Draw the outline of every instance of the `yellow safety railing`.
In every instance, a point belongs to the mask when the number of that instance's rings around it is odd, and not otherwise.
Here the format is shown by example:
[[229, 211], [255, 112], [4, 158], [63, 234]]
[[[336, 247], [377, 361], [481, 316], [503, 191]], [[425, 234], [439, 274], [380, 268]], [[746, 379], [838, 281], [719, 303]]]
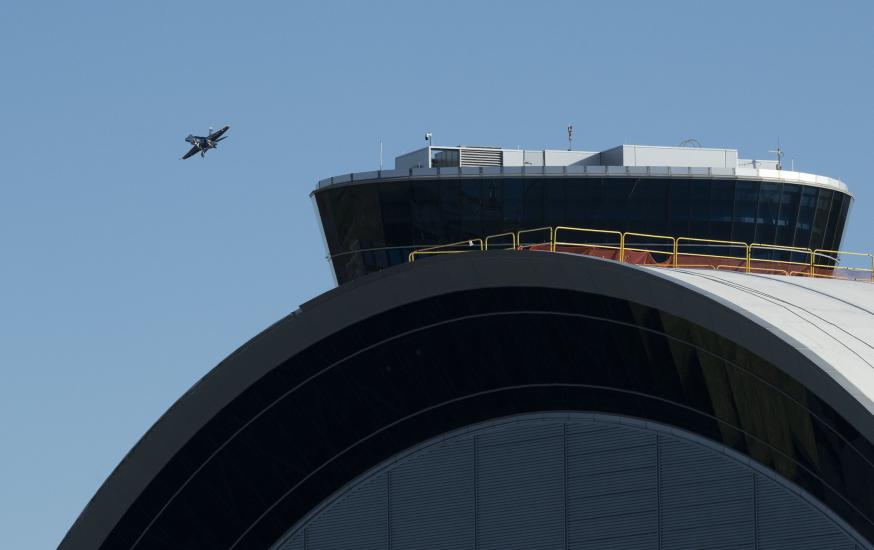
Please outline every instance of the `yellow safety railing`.
[[[674, 237], [665, 235], [565, 226], [537, 228], [504, 233], [442, 245], [427, 247], [410, 252], [408, 258], [411, 263], [420, 256], [461, 253], [477, 250], [511, 249], [518, 250], [543, 250], [578, 253], [617, 259], [621, 262], [640, 264], [658, 267], [697, 268], [795, 276], [837, 278], [874, 282], [874, 254], [778, 245], [691, 237]], [[840, 265], [840, 259], [845, 256], [861, 259], [864, 267]], [[538, 233], [546, 238], [534, 238]], [[714, 249], [727, 252], [713, 253]]]
[[[753, 262], [760, 264], [777, 264], [782, 267], [775, 268], [785, 272], [787, 267], [791, 272], [800, 273], [806, 269], [809, 275], [813, 274], [813, 252], [810, 248], [754, 243], [749, 245], [748, 250], [748, 270], [752, 271], [755, 269], [766, 270], [771, 268], [760, 266], [753, 267]], [[788, 254], [788, 259], [785, 260], [781, 259], [754, 257], [755, 251], [764, 251]], [[806, 256], [805, 261], [792, 260], [799, 255]], [[799, 268], [792, 270], [793, 265], [794, 267], [803, 266], [803, 269]]]
[[[563, 226], [555, 227], [555, 237], [551, 247], [553, 252], [560, 246], [567, 247], [579, 247], [605, 249], [618, 251], [621, 258], [624, 247], [624, 235], [621, 231], [579, 228]], [[579, 242], [565, 241], [561, 240], [559, 236], [561, 232], [574, 234], [576, 235], [583, 234], [601, 237], [610, 236], [615, 236], [617, 240], [616, 244], [608, 243]]]
[[[648, 253], [656, 264], [662, 263], [657, 261], [653, 254], [666, 256], [672, 264], [675, 263], [677, 245], [675, 237], [642, 233], [626, 232], [623, 236], [623, 249], [620, 254], [620, 261], [624, 261], [627, 252], [637, 252]], [[646, 242], [631, 242], [632, 246], [629, 246], [629, 237], [637, 240], [644, 239], [648, 241], [652, 241], [661, 242], [668, 250], [662, 249], [640, 248], [642, 246], [659, 246], [659, 245]]]
[[413, 251], [408, 258], [412, 263], [418, 255], [429, 255], [448, 254], [463, 253], [468, 252], [475, 248], [481, 251], [484, 249], [483, 240], [478, 238], [458, 242], [430, 247]]
[[[813, 251], [812, 274], [815, 277], [840, 278], [834, 275], [835, 271], [848, 272], [847, 278], [855, 280], [866, 280], [870, 282], [874, 282], [874, 255], [867, 253], [863, 253], [822, 249], [817, 249]], [[838, 263], [841, 256], [851, 256], [859, 258], [867, 258], [867, 263], [871, 267], [840, 266]], [[834, 262], [832, 264], [827, 264], [817, 263], [817, 258], [826, 257]], [[823, 274], [816, 272], [819, 267], [825, 270], [831, 270], [832, 274]], [[867, 274], [862, 278], [858, 278], [854, 276], [848, 276], [856, 274]]]
[[[484, 249], [489, 250], [491, 241], [500, 239], [508, 237], [510, 238], [510, 243], [509, 248], [515, 249], [517, 241], [516, 238], [516, 233], [510, 232], [487, 236], [484, 241]], [[497, 243], [496, 247], [497, 246], [501, 246], [505, 249], [509, 247], [507, 247], [506, 243]]]
[[[521, 248], [543, 245], [548, 245], [552, 247], [554, 240], [554, 232], [553, 227], [542, 227], [531, 229], [518, 231], [516, 235], [516, 241], [521, 250]], [[529, 242], [523, 242], [523, 235], [529, 236], [538, 233], [546, 232], [547, 236], [547, 241]]]
[[[694, 262], [700, 262], [702, 258], [709, 258], [719, 260], [737, 261], [739, 260], [743, 262], [743, 269], [746, 271], [748, 267], [748, 247], [747, 243], [737, 241], [708, 239], [688, 237], [680, 237], [676, 239], [676, 250], [674, 256], [674, 267], [695, 268], [698, 264], [688, 264], [684, 262], [681, 263], [681, 258], [689, 257], [694, 258]], [[741, 249], [743, 256], [734, 256], [726, 254], [714, 254], [699, 252], [688, 252], [681, 250], [685, 243], [699, 249], [715, 248], [719, 249], [726, 248], [730, 250], [735, 249]], [[737, 265], [726, 262], [717, 262], [715, 267], [717, 270], [721, 266], [726, 266], [725, 269], [737, 269]]]

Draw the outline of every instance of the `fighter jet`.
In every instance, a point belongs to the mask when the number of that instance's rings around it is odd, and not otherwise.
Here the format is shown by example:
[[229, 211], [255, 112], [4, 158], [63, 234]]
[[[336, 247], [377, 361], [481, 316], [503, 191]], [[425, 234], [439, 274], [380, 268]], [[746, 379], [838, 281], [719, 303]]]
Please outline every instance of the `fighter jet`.
[[196, 136], [189, 134], [185, 141], [192, 144], [191, 149], [180, 159], [184, 160], [189, 158], [199, 152], [202, 158], [208, 150], [212, 148], [216, 148], [218, 142], [226, 138], [221, 136], [229, 129], [229, 126], [225, 126], [214, 133], [211, 126], [209, 129], [209, 135], [205, 137], [200, 136]]

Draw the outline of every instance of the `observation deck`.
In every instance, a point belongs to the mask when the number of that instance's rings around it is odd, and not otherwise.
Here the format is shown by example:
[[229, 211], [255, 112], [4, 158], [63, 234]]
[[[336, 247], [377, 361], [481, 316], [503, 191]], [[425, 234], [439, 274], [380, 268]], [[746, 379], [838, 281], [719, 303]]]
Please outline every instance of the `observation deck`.
[[[600, 152], [508, 149], [496, 147], [430, 146], [397, 157], [394, 169], [340, 175], [320, 181], [312, 196], [318, 209], [335, 278], [340, 284], [409, 260], [412, 251], [541, 227], [592, 228], [613, 234], [664, 235], [663, 244], [679, 236], [682, 249], [692, 249], [693, 238], [706, 241], [712, 250], [716, 241], [740, 243], [770, 261], [786, 257], [791, 264], [778, 268], [745, 260], [744, 270], [782, 269], [790, 273], [804, 267], [817, 276], [816, 264], [834, 265], [853, 198], [844, 182], [830, 177], [782, 169], [775, 160], [743, 160], [736, 149], [623, 145]], [[713, 268], [729, 269], [724, 262]]]

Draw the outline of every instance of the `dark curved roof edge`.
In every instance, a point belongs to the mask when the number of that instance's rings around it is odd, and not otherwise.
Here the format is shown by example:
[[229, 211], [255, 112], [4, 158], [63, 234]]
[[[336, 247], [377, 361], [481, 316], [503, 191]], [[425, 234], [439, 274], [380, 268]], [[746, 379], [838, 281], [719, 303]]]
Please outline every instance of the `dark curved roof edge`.
[[491, 252], [446, 255], [390, 268], [361, 278], [320, 295], [251, 339], [209, 372], [164, 413], [116, 467], [89, 502], [61, 542], [60, 549], [97, 548], [147, 485], [176, 454], [214, 415], [272, 369], [324, 337], [381, 312], [430, 297], [459, 291], [493, 287], [541, 287], [587, 292], [631, 301], [681, 317], [730, 339], [772, 363], [814, 391], [870, 441], [874, 441], [874, 417], [827, 373], [824, 361], [773, 325], [752, 317], [746, 311], [714, 295], [660, 274], [658, 270], [578, 255], [495, 251]]

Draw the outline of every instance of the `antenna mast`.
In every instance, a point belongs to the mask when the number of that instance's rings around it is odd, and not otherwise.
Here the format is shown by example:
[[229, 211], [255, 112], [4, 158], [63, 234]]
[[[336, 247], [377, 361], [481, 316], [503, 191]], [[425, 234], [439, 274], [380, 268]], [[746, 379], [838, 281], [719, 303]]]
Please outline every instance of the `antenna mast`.
[[573, 125], [572, 123], [567, 127], [568, 139], [568, 151], [572, 151], [573, 131]]
[[769, 152], [775, 153], [777, 157], [777, 161], [776, 168], [778, 170], [782, 170], [782, 158], [784, 153], [780, 146], [780, 138], [778, 137], [776, 150], [770, 150]]

